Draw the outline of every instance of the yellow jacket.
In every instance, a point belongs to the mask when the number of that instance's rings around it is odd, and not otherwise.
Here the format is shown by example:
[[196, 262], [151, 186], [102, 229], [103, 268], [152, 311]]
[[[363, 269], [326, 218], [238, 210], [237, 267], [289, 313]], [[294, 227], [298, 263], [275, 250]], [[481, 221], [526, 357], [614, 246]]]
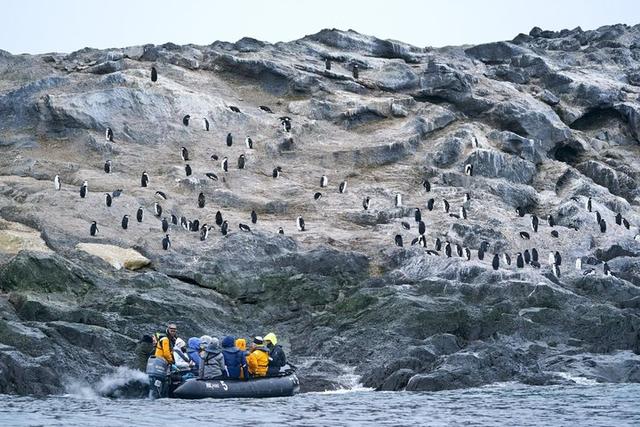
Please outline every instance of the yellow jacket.
[[269, 353], [267, 348], [261, 347], [256, 347], [246, 358], [249, 372], [251, 375], [259, 377], [266, 376], [268, 368], [269, 358]]
[[155, 351], [155, 357], [160, 357], [166, 360], [168, 364], [174, 364], [173, 351], [172, 346], [168, 337], [164, 335], [157, 343]]

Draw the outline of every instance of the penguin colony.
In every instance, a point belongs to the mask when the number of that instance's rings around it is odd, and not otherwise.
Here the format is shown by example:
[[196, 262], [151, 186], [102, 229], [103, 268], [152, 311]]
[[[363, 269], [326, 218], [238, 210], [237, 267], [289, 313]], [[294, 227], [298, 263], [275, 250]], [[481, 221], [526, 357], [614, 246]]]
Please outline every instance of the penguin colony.
[[[411, 245], [425, 249], [426, 256], [457, 257], [469, 262], [475, 258], [481, 262], [489, 262], [494, 270], [514, 268], [519, 269], [527, 268], [542, 269], [538, 251], [534, 245], [538, 233], [546, 233], [555, 238], [559, 238], [560, 234], [579, 231], [568, 227], [556, 227], [556, 219], [550, 214], [539, 217], [522, 207], [516, 207], [513, 221], [518, 221], [528, 215], [528, 225], [522, 224], [523, 229], [517, 234], [527, 247], [515, 253], [510, 253], [491, 249], [489, 242], [483, 240], [474, 249], [439, 237], [445, 237], [443, 232], [430, 244], [426, 235], [429, 216], [444, 215], [456, 221], [469, 221], [474, 210], [483, 209], [479, 201], [477, 206], [472, 199], [474, 176], [474, 164], [465, 164], [462, 174], [468, 178], [468, 185], [462, 197], [450, 201], [444, 198], [427, 197], [434, 185], [427, 177], [416, 183], [415, 193], [408, 196], [424, 198], [425, 216], [420, 207], [413, 208], [415, 226], [407, 221], [399, 221], [399, 229], [392, 239], [397, 247], [404, 247], [405, 241], [402, 232], [418, 233], [410, 238]], [[156, 200], [152, 205], [153, 213], [156, 218], [145, 219], [145, 206], [140, 206], [135, 213], [137, 223], [154, 220], [160, 221], [158, 237], [159, 247], [167, 251], [172, 248], [171, 233], [181, 230], [196, 233], [200, 241], [206, 241], [213, 230], [226, 237], [232, 230], [220, 209], [215, 214], [215, 226], [207, 223], [200, 224], [200, 219], [191, 219], [171, 213], [169, 217], [163, 215], [163, 206]], [[196, 171], [187, 163], [194, 155], [183, 145], [175, 155], [182, 160], [185, 176], [202, 175], [213, 181], [225, 181], [231, 168], [228, 155], [221, 157], [215, 153], [209, 157], [212, 162], [218, 162], [222, 176], [210, 171]], [[362, 209], [370, 212], [375, 204], [383, 208], [394, 206], [397, 210], [404, 210], [403, 194], [397, 192], [390, 201], [368, 195], [362, 199]], [[607, 222], [598, 211], [594, 211], [594, 200], [590, 197], [584, 201], [584, 210], [593, 216], [594, 228], [601, 233], [607, 233]], [[247, 151], [237, 157], [236, 169], [240, 171], [251, 167], [251, 161], [247, 154], [260, 146], [248, 134], [244, 140]], [[561, 278], [562, 255], [551, 247], [549, 253], [549, 272], [556, 278]], [[285, 235], [285, 229], [295, 230], [305, 233], [307, 226], [302, 216], [298, 215], [289, 225], [284, 224], [271, 232]], [[275, 123], [284, 137], [292, 141], [292, 117], [280, 116]], [[335, 175], [331, 179], [339, 182], [334, 192], [340, 195], [348, 191], [348, 180]], [[618, 212], [612, 225], [630, 230], [632, 224]], [[146, 170], [140, 173], [140, 187], [145, 188], [153, 186], [153, 179]], [[104, 193], [106, 208], [110, 208], [123, 191], [116, 190], [112, 193]], [[194, 200], [198, 209], [206, 209], [208, 196], [200, 190]], [[329, 193], [330, 177], [322, 174], [316, 182], [319, 189]], [[583, 269], [583, 258], [578, 256], [575, 260], [575, 269], [586, 275], [595, 274], [594, 268]], [[117, 170], [117, 160], [107, 159], [103, 167], [105, 174], [111, 174]], [[286, 173], [286, 168], [276, 165], [272, 171], [271, 178], [279, 178]], [[85, 199], [89, 193], [89, 183], [85, 179], [79, 190], [80, 198]], [[121, 228], [126, 231], [132, 227], [129, 213], [121, 218]], [[97, 221], [92, 221], [89, 226], [89, 236], [96, 236], [100, 233]], [[116, 141], [112, 127], [106, 127], [105, 138], [110, 144]], [[258, 223], [258, 213], [253, 209], [246, 219], [255, 227]], [[188, 128], [192, 125], [192, 114], [184, 114], [182, 118], [182, 125]], [[165, 202], [170, 196], [165, 191], [155, 190], [155, 197]], [[252, 227], [239, 221], [237, 229], [241, 232], [252, 233]], [[234, 135], [229, 131], [224, 142], [227, 148], [233, 147]], [[54, 177], [54, 189], [59, 192], [63, 185], [60, 175]], [[210, 121], [202, 116], [202, 131], [210, 131]], [[151, 67], [151, 82], [158, 82], [158, 72], [156, 68]], [[312, 196], [317, 203], [321, 201], [324, 194], [316, 190]], [[614, 275], [606, 262], [602, 266], [602, 274]], [[270, 107], [262, 105], [257, 109], [267, 114], [274, 114]], [[237, 106], [227, 106], [234, 114], [244, 114]], [[352, 69], [354, 79], [359, 79], [359, 68], [355, 64]], [[326, 59], [326, 69], [331, 70], [331, 61]], [[597, 260], [589, 259], [588, 264], [598, 264]], [[473, 147], [478, 147], [478, 140], [474, 137]], [[451, 203], [458, 205], [451, 213]]]

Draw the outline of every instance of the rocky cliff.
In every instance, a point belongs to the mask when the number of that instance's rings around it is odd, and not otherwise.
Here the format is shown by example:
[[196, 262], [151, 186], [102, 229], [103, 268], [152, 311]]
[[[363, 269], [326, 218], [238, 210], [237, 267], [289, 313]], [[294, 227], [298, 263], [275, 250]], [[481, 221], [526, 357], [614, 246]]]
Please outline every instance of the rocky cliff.
[[[358, 375], [366, 386], [387, 390], [437, 390], [513, 380], [534, 384], [560, 383], [577, 376], [612, 382], [640, 381], [640, 275], [638, 226], [640, 222], [640, 26], [613, 25], [593, 30], [544, 31], [537, 28], [510, 41], [463, 47], [422, 48], [347, 31], [325, 30], [292, 42], [270, 44], [247, 38], [234, 43], [216, 42], [208, 46], [149, 45], [107, 50], [84, 49], [70, 54], [14, 55], [0, 50], [0, 393], [61, 393], [70, 379], [93, 383], [116, 367], [131, 363], [137, 338], [177, 321], [181, 336], [234, 334], [247, 337], [275, 330], [293, 362], [300, 366], [303, 388], [313, 390], [337, 387], [350, 375]], [[215, 216], [218, 210], [229, 229], [225, 235]], [[171, 248], [162, 250], [164, 234], [170, 235]], [[80, 198], [80, 187], [87, 180], [87, 197]], [[149, 176], [148, 187], [140, 186], [143, 171]], [[121, 227], [123, 215], [130, 215], [127, 230]], [[296, 226], [299, 215], [305, 220], [304, 232]], [[286, 131], [282, 117], [290, 117], [291, 130]], [[540, 221], [536, 232], [530, 224], [534, 215]], [[199, 238], [204, 223], [209, 235]], [[94, 220], [98, 233], [89, 235]]]

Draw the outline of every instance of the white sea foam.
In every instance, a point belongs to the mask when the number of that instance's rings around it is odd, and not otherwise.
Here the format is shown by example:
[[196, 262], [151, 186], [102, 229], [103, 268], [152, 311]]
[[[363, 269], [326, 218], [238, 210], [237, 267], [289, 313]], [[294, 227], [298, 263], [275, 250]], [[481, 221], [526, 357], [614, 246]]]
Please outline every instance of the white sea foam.
[[148, 376], [144, 373], [140, 371], [131, 369], [127, 367], [118, 367], [111, 373], [104, 376], [96, 383], [92, 385], [83, 380], [73, 379], [66, 381], [65, 388], [68, 396], [86, 399], [97, 399], [102, 396], [110, 396], [117, 395], [117, 391], [125, 387], [134, 385], [145, 386], [148, 384]]
[[584, 377], [576, 376], [570, 374], [565, 372], [555, 372], [553, 373], [557, 375], [560, 377], [573, 382], [578, 385], [596, 385], [599, 383], [598, 382], [592, 379]]

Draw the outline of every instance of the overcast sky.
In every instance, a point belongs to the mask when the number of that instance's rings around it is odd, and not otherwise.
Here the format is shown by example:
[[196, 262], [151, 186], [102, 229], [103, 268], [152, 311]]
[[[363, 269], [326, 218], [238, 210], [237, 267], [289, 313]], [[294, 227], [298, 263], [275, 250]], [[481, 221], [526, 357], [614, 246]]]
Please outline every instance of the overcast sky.
[[215, 40], [234, 41], [247, 36], [271, 42], [294, 40], [326, 28], [353, 29], [362, 33], [404, 41], [419, 46], [436, 46], [470, 44], [511, 39], [520, 32], [527, 32], [534, 26], [555, 30], [580, 26], [584, 29], [592, 29], [604, 25], [619, 23], [640, 24], [640, 0], [531, 0], [527, 1], [489, 0], [430, 1], [408, 0], [187, 0], [39, 0], [0, 0], [0, 48], [15, 53], [71, 52], [87, 46], [99, 48], [120, 47], [148, 43], [209, 44]]

